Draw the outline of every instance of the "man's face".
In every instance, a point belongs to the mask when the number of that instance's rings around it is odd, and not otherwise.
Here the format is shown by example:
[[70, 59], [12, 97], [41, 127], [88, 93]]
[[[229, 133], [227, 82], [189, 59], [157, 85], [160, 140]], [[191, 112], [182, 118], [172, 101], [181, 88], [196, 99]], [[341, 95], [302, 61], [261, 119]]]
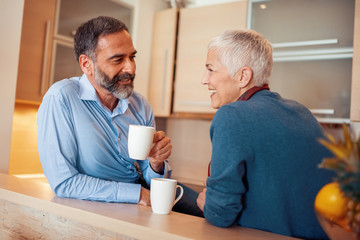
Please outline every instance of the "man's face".
[[121, 32], [113, 33], [99, 38], [96, 52], [95, 75], [95, 82], [101, 87], [112, 93], [116, 98], [121, 99], [127, 98], [132, 94], [134, 86], [133, 81], [134, 81], [136, 68], [135, 59], [136, 51], [132, 44], [132, 40], [128, 32], [122, 30]]
[[[121, 73], [113, 77], [112, 79], [103, 71], [96, 65], [95, 66], [95, 80], [98, 85], [112, 93], [116, 98], [121, 99], [125, 99], [129, 97], [132, 93], [134, 87], [133, 82], [135, 75], [135, 74], [126, 73]], [[126, 82], [126, 85], [121, 83]], [[127, 82], [131, 82], [129, 83], [127, 85]]]

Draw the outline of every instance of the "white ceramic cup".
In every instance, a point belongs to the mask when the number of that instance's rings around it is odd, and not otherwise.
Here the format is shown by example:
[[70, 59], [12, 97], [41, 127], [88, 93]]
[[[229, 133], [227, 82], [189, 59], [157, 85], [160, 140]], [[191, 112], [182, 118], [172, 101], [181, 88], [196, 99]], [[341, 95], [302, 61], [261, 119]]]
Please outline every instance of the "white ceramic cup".
[[[173, 179], [163, 178], [153, 178], [152, 180], [151, 178], [150, 193], [150, 197], [152, 209], [153, 212], [159, 214], [169, 214], [172, 209], [173, 206], [179, 201], [182, 196], [184, 191], [182, 187], [179, 185], [177, 185], [177, 181]], [[175, 199], [176, 189], [180, 187], [180, 192], [179, 196]]]
[[145, 160], [149, 154], [150, 150], [153, 145], [153, 140], [155, 132], [156, 132], [154, 127], [143, 126], [139, 125], [130, 125], [129, 127], [128, 140], [128, 151], [130, 158], [138, 160]]

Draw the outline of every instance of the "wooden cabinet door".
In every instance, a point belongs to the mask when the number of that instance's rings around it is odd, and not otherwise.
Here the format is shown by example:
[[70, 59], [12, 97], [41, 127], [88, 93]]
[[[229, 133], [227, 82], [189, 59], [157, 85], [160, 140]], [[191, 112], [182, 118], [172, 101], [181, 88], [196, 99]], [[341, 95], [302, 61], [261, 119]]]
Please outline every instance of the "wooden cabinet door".
[[16, 94], [16, 99], [28, 101], [41, 102], [43, 94], [44, 94], [48, 87], [50, 72], [51, 49], [52, 43], [56, 4], [56, 0], [25, 0], [24, 8], [23, 21], [21, 40], [19, 61], [18, 76]]
[[351, 100], [350, 107], [350, 120], [353, 121], [360, 122], [360, 0], [356, 0], [355, 3], [354, 29], [353, 52], [352, 75]]
[[161, 11], [155, 14], [153, 35], [151, 59], [151, 67], [149, 87], [149, 101], [153, 108], [154, 116], [165, 117], [170, 116], [171, 112], [174, 74], [174, 65], [176, 46], [176, 38], [177, 22], [178, 10], [173, 8]]
[[235, 2], [203, 7], [183, 9], [180, 10], [177, 54], [175, 83], [174, 104], [174, 112], [179, 113], [213, 113], [216, 111], [211, 108], [209, 93], [207, 87], [201, 84], [201, 79], [205, 70], [205, 64], [207, 52], [207, 46], [211, 38], [222, 33], [227, 30], [234, 29], [242, 29], [246, 28], [247, 12], [247, 1]]

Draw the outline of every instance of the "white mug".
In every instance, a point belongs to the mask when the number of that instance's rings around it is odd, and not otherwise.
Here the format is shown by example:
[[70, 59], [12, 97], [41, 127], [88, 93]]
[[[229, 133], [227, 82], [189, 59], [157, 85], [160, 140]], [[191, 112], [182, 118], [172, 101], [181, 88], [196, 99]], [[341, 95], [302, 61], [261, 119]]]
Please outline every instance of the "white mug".
[[[150, 197], [152, 209], [153, 212], [159, 214], [169, 214], [172, 209], [173, 206], [179, 201], [182, 196], [184, 191], [182, 187], [179, 185], [177, 185], [177, 181], [173, 179], [165, 178], [153, 178], [152, 180], [151, 178], [150, 191]], [[175, 199], [176, 189], [180, 187], [180, 192], [179, 196]]]
[[145, 160], [149, 154], [150, 150], [153, 145], [153, 140], [155, 132], [155, 128], [153, 127], [144, 126], [138, 125], [130, 125], [129, 127], [128, 140], [128, 149], [129, 157], [133, 159], [140, 160]]

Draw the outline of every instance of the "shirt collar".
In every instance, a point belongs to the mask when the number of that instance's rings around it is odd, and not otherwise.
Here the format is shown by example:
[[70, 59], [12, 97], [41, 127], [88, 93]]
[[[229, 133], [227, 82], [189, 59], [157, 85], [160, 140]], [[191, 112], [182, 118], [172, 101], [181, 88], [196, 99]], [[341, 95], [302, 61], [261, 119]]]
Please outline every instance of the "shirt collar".
[[[87, 77], [86, 74], [83, 74], [79, 81], [79, 96], [81, 100], [87, 100], [94, 101], [98, 102], [100, 106], [102, 106], [107, 112], [111, 112], [110, 111], [107, 107], [102, 104], [97, 94], [95, 89], [90, 82]], [[111, 114], [113, 118], [114, 117], [121, 114], [124, 114], [127, 109], [129, 104], [128, 99], [120, 99], [116, 107]]]

